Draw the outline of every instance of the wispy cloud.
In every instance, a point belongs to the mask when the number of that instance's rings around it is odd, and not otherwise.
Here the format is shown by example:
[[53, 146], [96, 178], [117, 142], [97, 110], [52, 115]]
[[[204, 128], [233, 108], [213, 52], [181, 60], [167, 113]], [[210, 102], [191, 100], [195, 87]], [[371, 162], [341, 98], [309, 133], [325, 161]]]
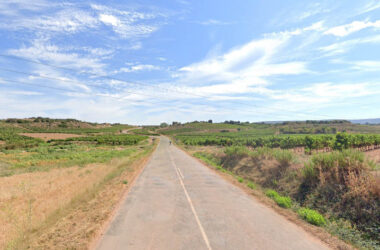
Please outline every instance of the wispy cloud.
[[124, 72], [126, 73], [129, 72], [146, 71], [159, 70], [162, 68], [160, 67], [155, 65], [147, 64], [139, 64], [128, 67], [124, 67], [117, 71], [115, 71], [115, 73]]
[[196, 23], [207, 26], [210, 25], [227, 25], [232, 24], [232, 22], [228, 22], [214, 19], [209, 19], [205, 21], [201, 21], [197, 22]]
[[355, 39], [347, 40], [340, 42], [333, 43], [329, 45], [320, 47], [319, 50], [325, 52], [327, 56], [332, 56], [338, 54], [346, 53], [347, 52], [354, 47], [363, 44], [376, 44], [380, 43], [380, 35], [375, 35], [373, 36], [369, 36]]
[[194, 85], [186, 88], [193, 93], [203, 93], [207, 95], [225, 95], [249, 93], [263, 94], [269, 90], [265, 87], [270, 84], [267, 79], [270, 77], [282, 75], [297, 75], [309, 72], [307, 68], [307, 63], [300, 61], [279, 61], [276, 56], [287, 46], [291, 38], [313, 30], [317, 30], [321, 28], [322, 23], [318, 23], [307, 27], [294, 30], [275, 33], [264, 35], [263, 39], [255, 39], [248, 43], [220, 55], [215, 55], [202, 61], [180, 68], [173, 76], [177, 82], [187, 85]]
[[[30, 3], [20, 4], [24, 1], [13, 0], [8, 3], [0, 3], [0, 14], [7, 15], [13, 15], [17, 18], [2, 18], [3, 22], [0, 23], [0, 28], [11, 30], [25, 30], [33, 32], [42, 33], [46, 36], [52, 36], [52, 33], [72, 33], [89, 30], [97, 30], [103, 25], [111, 27], [113, 31], [121, 37], [126, 39], [149, 35], [158, 29], [162, 23], [154, 22], [147, 23], [146, 21], [166, 17], [161, 13], [150, 13], [134, 10], [127, 11], [94, 4], [90, 5], [91, 11], [85, 8], [81, 8], [74, 4], [49, 4], [43, 1], [37, 1], [33, 4]], [[43, 9], [50, 9], [49, 14], [44, 14], [40, 15], [38, 12], [26, 15], [15, 10], [33, 10], [37, 11]]]
[[48, 2], [44, 0], [35, 0], [31, 1], [17, 0], [9, 0], [5, 1], [0, 1], [0, 14], [10, 16], [18, 15], [21, 11], [39, 11], [50, 7], [55, 4]]
[[378, 20], [374, 22], [368, 21], [354, 21], [351, 23], [338, 26], [331, 28], [324, 32], [326, 34], [330, 34], [335, 36], [342, 37], [349, 35], [352, 33], [368, 28], [376, 28], [376, 29], [380, 28], [380, 20]]
[[18, 49], [12, 49], [8, 51], [9, 54], [22, 57], [27, 58], [34, 60], [39, 60], [46, 61], [54, 65], [58, 65], [62, 67], [66, 67], [81, 70], [87, 70], [93, 72], [99, 73], [103, 73], [104, 64], [100, 62], [100, 58], [96, 57], [85, 56], [80, 54], [74, 53], [66, 53], [65, 50], [55, 45], [50, 44], [50, 42], [43, 39], [37, 39], [33, 41], [31, 46], [27, 47], [25, 46]]
[[98, 17], [100, 22], [111, 27], [118, 34], [122, 37], [127, 38], [142, 36], [147, 35], [155, 31], [160, 27], [159, 23], [152, 24], [148, 24], [142, 21], [153, 20], [159, 17], [165, 16], [161, 13], [149, 13], [134, 11], [130, 11], [120, 10], [101, 5], [92, 4], [91, 7], [99, 13]]
[[88, 12], [76, 9], [70, 8], [56, 12], [52, 15], [48, 15], [26, 16], [21, 15], [17, 18], [11, 19], [6, 23], [3, 22], [0, 26], [2, 29], [21, 30], [27, 30], [35, 32], [40, 33], [44, 32], [45, 37], [48, 34], [45, 32], [64, 33], [72, 33], [85, 30], [91, 28], [95, 28], [98, 24], [98, 20]]

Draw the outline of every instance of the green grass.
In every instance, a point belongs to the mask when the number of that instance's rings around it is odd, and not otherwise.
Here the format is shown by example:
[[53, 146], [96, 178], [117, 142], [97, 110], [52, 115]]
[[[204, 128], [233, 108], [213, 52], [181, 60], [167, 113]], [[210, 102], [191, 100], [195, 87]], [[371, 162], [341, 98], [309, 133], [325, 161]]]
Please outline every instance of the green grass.
[[247, 187], [251, 189], [256, 189], [257, 188], [255, 183], [254, 183], [250, 181], [247, 183]]
[[292, 202], [290, 197], [286, 196], [282, 196], [275, 191], [275, 190], [270, 189], [265, 192], [266, 196], [267, 196], [272, 199], [281, 207], [286, 208], [290, 208], [292, 206]]
[[147, 136], [138, 135], [122, 134], [116, 134], [118, 135], [110, 134], [104, 134], [102, 135], [98, 135], [81, 137], [77, 137], [69, 138], [65, 140], [50, 140], [53, 141], [77, 141], [90, 142], [98, 144], [109, 145], [133, 145], [138, 143], [148, 138]]
[[12, 175], [16, 173], [40, 171], [45, 171], [53, 168], [66, 167], [76, 165], [82, 166], [91, 163], [104, 163], [114, 158], [127, 156], [136, 151], [135, 147], [127, 147], [116, 150], [111, 146], [104, 146], [100, 147], [95, 145], [78, 145], [74, 144], [64, 145], [57, 145], [53, 146], [47, 144], [30, 149], [25, 152], [20, 150], [14, 150], [6, 151], [4, 155], [0, 156], [0, 160], [7, 165], [0, 169], [0, 176], [5, 176]]
[[318, 226], [322, 226], [326, 225], [326, 221], [323, 215], [322, 215], [317, 211], [312, 209], [306, 208], [301, 208], [298, 210], [298, 214], [299, 214], [301, 218], [305, 220], [311, 224]]

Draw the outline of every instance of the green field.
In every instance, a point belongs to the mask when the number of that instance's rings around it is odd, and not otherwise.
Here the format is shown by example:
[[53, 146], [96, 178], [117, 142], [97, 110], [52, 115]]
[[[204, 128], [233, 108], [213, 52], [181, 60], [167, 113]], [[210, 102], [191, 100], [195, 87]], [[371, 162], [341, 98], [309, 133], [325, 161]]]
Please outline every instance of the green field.
[[[27, 172], [42, 171], [46, 171], [52, 168], [67, 167], [75, 165], [82, 166], [89, 163], [104, 163], [114, 158], [127, 156], [135, 151], [134, 145], [143, 144], [148, 137], [144, 135], [128, 134], [121, 134], [119, 132], [132, 126], [116, 124], [107, 126], [76, 121], [77, 120], [62, 120], [43, 118], [43, 121], [37, 119], [14, 119], [0, 121], [0, 163], [0, 176], [7, 176]], [[64, 139], [52, 139], [45, 141], [42, 139], [19, 135], [26, 132], [52, 133], [79, 134], [83, 136]], [[66, 123], [66, 127], [59, 127], [62, 122]]]
[[[376, 148], [380, 145], [380, 126], [357, 125], [346, 122], [332, 123], [328, 124], [320, 123], [299, 123], [265, 124], [230, 124], [220, 123], [216, 124], [204, 123], [192, 123], [174, 126], [159, 130], [164, 134], [174, 136], [177, 140], [186, 145], [200, 145], [207, 146], [211, 145], [224, 146], [241, 145], [255, 148], [260, 147], [264, 147], [288, 149], [299, 147], [303, 147], [309, 150], [314, 150], [327, 148], [334, 149], [356, 148], [365, 149], [371, 146]], [[296, 132], [301, 130], [301, 134]], [[378, 131], [379, 133], [373, 133]]]

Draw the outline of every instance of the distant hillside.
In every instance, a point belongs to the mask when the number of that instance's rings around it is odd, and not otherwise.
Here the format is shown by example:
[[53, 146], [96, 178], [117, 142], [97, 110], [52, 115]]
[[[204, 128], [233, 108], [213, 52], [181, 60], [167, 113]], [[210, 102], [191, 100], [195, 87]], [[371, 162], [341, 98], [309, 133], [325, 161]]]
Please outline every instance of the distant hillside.
[[350, 120], [352, 123], [357, 124], [380, 124], [380, 118], [375, 118], [373, 119], [364, 119]]
[[21, 119], [15, 118], [11, 118], [0, 120], [0, 129], [6, 128], [11, 129], [9, 128], [15, 129], [19, 132], [25, 132], [60, 133], [82, 133], [115, 132], [120, 132], [126, 129], [133, 128], [129, 125], [120, 124], [100, 123], [102, 124], [81, 121], [74, 119], [55, 119], [40, 117], [33, 117], [31, 118], [27, 118]]

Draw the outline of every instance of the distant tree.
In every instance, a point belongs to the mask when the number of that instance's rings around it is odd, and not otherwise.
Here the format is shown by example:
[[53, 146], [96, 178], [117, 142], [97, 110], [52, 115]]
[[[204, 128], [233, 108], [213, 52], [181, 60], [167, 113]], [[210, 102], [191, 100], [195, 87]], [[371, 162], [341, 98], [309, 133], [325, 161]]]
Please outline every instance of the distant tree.
[[160, 125], [160, 127], [167, 127], [169, 125], [165, 122], [162, 122]]
[[214, 122], [210, 119], [209, 121], [208, 119], [208, 123], [212, 123]]

